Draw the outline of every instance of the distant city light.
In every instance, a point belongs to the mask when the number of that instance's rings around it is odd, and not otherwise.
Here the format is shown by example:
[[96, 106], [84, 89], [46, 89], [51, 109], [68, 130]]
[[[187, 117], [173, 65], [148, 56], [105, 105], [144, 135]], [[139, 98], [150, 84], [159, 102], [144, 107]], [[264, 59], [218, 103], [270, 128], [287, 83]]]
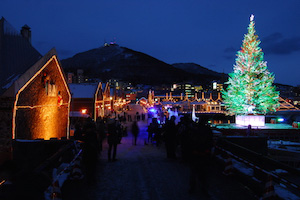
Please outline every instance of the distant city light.
[[213, 90], [216, 90], [217, 88], [217, 82], [213, 82]]

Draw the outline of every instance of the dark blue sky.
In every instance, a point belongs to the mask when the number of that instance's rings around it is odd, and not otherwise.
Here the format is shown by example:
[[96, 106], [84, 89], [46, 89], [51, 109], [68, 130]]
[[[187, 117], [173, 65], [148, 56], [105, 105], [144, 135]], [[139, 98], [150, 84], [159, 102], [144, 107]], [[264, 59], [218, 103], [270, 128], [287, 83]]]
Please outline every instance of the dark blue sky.
[[275, 74], [275, 82], [293, 85], [300, 85], [300, 0], [294, 0], [225, 0], [110, 0], [0, 0], [0, 14], [8, 20], [12, 26], [19, 30], [24, 24], [28, 24], [32, 31], [32, 44], [40, 53], [44, 54], [53, 47], [57, 49], [59, 58], [62, 59], [70, 57], [77, 53], [102, 46], [105, 41], [109, 42], [115, 39], [118, 44], [150, 55], [170, 64], [178, 62], [193, 62], [216, 71], [228, 73], [232, 72], [237, 50], [241, 47], [243, 37], [247, 30], [250, 15], [255, 14], [256, 30], [268, 65], [268, 69]]

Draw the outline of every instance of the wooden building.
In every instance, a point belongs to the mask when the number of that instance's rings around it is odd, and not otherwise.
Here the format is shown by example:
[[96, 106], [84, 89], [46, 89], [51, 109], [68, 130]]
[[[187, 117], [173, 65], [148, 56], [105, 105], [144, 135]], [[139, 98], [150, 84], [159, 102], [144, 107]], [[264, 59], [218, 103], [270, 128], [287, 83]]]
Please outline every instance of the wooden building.
[[1, 158], [11, 155], [12, 143], [12, 139], [23, 139], [30, 140], [34, 139], [67, 138], [69, 133], [69, 113], [71, 96], [66, 81], [64, 74], [58, 60], [55, 49], [50, 50], [44, 57], [31, 45], [31, 33], [30, 29], [26, 24], [19, 33], [2, 17], [0, 20], [0, 113], [0, 165], [1, 163]]
[[55, 49], [52, 49], [43, 57], [39, 60], [24, 73], [18, 77], [2, 95], [1, 98], [10, 98], [12, 105], [13, 103], [12, 118], [12, 128], [11, 135], [12, 139], [49, 139], [54, 137], [59, 138], [64, 137], [68, 137], [70, 100], [71, 98], [69, 90], [61, 67], [58, 61]]
[[99, 83], [95, 94], [95, 104], [94, 108], [95, 108], [94, 114], [94, 118], [95, 122], [98, 117], [107, 117], [113, 114], [113, 113], [122, 112], [125, 108], [125, 106], [131, 101], [128, 101], [124, 98], [122, 94], [117, 92], [115, 88], [110, 87], [110, 83], [102, 84], [104, 83]]
[[71, 103], [71, 111], [70, 116], [73, 117], [89, 117], [93, 118], [94, 112], [94, 99], [95, 93], [97, 89], [98, 84], [94, 83], [87, 83], [75, 84], [71, 83], [73, 84], [69, 84], [69, 86], [71, 93], [72, 98]]
[[51, 49], [47, 54], [31, 67], [14, 82], [2, 96], [10, 96], [15, 97], [13, 110], [12, 131], [12, 139], [37, 139], [39, 138], [44, 139], [69, 137], [69, 113], [71, 96], [61, 67], [58, 61], [55, 49]]

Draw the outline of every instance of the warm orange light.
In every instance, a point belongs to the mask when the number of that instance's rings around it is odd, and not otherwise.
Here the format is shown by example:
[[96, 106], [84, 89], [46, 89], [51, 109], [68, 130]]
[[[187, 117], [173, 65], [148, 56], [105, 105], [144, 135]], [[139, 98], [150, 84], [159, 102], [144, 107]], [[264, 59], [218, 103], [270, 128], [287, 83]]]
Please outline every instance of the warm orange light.
[[[43, 139], [48, 140], [52, 137], [55, 137], [57, 134], [57, 129], [56, 127], [58, 126], [57, 117], [59, 116], [59, 112], [58, 111], [57, 106], [55, 107], [44, 107], [40, 109], [40, 122], [39, 126], [38, 126], [43, 134], [43, 135], [40, 136], [40, 138], [45, 138]], [[36, 135], [35, 138], [38, 138]]]
[[[100, 105], [97, 106], [97, 103], [101, 103], [101, 101], [98, 101], [98, 97], [100, 88], [102, 88], [102, 83], [100, 82], [99, 81], [98, 86], [95, 94], [95, 98], [93, 99], [95, 99], [94, 106], [94, 120], [95, 122], [97, 118], [97, 114], [96, 109], [101, 107], [98, 106]], [[102, 90], [101, 91], [102, 93]], [[99, 114], [98, 115], [99, 117]]]
[[60, 66], [56, 57], [56, 55], [53, 55], [30, 79], [18, 90], [14, 104], [13, 114], [12, 127], [12, 139], [15, 139], [16, 137], [15, 133], [16, 129], [16, 114], [18, 109], [40, 109], [41, 117], [41, 121], [38, 123], [40, 124], [37, 129], [38, 131], [39, 132], [44, 134], [42, 135], [35, 136], [35, 134], [33, 134], [33, 139], [38, 138], [43, 138], [47, 140], [56, 135], [57, 133], [56, 126], [57, 128], [57, 121], [53, 120], [56, 119], [58, 114], [57, 105], [57, 99], [55, 103], [53, 102], [46, 105], [23, 106], [18, 106], [19, 95], [24, 91], [24, 90], [38, 75], [53, 61], [55, 62], [61, 76], [67, 92], [69, 97], [68, 103], [65, 103], [61, 102], [61, 106], [67, 106], [68, 110], [67, 133], [67, 138], [69, 138], [69, 116], [71, 96], [68, 86], [64, 78], [64, 76]]
[[84, 114], [86, 114], [87, 113], [87, 109], [81, 109], [81, 113]]

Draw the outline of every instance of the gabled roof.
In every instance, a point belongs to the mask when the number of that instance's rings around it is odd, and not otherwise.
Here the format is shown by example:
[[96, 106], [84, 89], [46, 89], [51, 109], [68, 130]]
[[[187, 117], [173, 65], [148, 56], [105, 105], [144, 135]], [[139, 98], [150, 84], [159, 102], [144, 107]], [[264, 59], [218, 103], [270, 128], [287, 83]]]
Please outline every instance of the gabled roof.
[[[96, 95], [102, 95], [102, 82], [99, 82], [96, 90], [95, 96], [96, 98]], [[101, 94], [99, 94], [99, 93], [100, 93]]]
[[53, 56], [56, 56], [57, 58], [57, 53], [55, 49], [56, 48], [53, 48], [44, 56], [38, 60], [38, 61], [31, 65], [29, 67], [26, 71], [22, 73], [18, 73], [18, 75], [13, 77], [15, 78], [9, 83], [9, 87], [3, 92], [2, 96], [10, 97], [14, 97], [19, 90], [45, 65]]
[[91, 83], [85, 84], [81, 83], [83, 84], [69, 84], [69, 87], [71, 92], [72, 98], [92, 98], [92, 100], [95, 96], [95, 95], [98, 85], [97, 83]]
[[108, 83], [102, 83], [101, 85], [102, 89], [101, 87], [102, 91], [103, 92], [104, 92], [106, 87]]
[[110, 95], [110, 87], [109, 83], [106, 83], [105, 88], [103, 91], [103, 94], [107, 96], [105, 97], [109, 97]]
[[29, 41], [24, 38], [21, 34], [2, 17], [0, 20], [0, 96], [23, 74], [32, 66], [42, 57], [40, 53], [31, 45]]
[[115, 88], [110, 88], [110, 96], [114, 96], [116, 91], [115, 92]]

